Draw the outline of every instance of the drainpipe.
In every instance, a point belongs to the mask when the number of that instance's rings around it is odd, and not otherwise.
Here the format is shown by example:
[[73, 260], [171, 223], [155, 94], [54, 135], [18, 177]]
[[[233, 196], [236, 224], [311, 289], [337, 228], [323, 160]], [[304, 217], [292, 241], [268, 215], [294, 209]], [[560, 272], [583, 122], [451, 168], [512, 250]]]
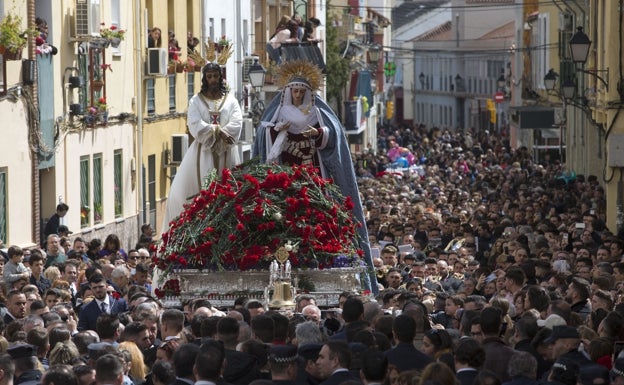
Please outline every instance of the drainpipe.
[[135, 64], [135, 79], [136, 99], [135, 103], [137, 116], [136, 131], [136, 157], [135, 161], [136, 173], [136, 181], [135, 185], [138, 189], [137, 197], [138, 203], [137, 234], [140, 234], [140, 228], [145, 221], [144, 204], [144, 196], [142, 147], [143, 127], [143, 59], [142, 51], [143, 47], [141, 36], [142, 32], [142, 9], [140, 0], [134, 0], [134, 13], [135, 17], [134, 34]]
[[[32, 214], [32, 241], [37, 245], [41, 245], [41, 213], [40, 190], [39, 155], [36, 150], [32, 150], [31, 174], [32, 180], [32, 205], [33, 209]], [[32, 98], [36, 111], [39, 111], [38, 88], [38, 75], [35, 65], [35, 81], [30, 85], [23, 85], [23, 87], [29, 87]], [[27, 15], [28, 25], [34, 25], [36, 16], [35, 5], [35, 0], [28, 0], [27, 5]], [[29, 37], [28, 42], [28, 58], [36, 60], [35, 41]], [[28, 119], [29, 131], [41, 130], [38, 124], [30, 119]]]

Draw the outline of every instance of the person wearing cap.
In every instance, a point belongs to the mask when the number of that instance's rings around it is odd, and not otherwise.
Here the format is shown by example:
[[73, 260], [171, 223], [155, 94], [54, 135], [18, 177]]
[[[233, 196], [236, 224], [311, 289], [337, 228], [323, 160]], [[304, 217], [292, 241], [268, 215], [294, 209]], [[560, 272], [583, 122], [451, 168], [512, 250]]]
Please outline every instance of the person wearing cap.
[[36, 356], [36, 347], [29, 344], [17, 344], [8, 348], [7, 352], [14, 361], [15, 364], [14, 385], [35, 385], [39, 384], [42, 377], [42, 372], [37, 369], [38, 365], [38, 360]]
[[69, 228], [65, 225], [60, 225], [58, 228], [58, 235], [61, 237], [67, 237], [72, 234], [73, 234], [73, 232], [69, 230]]
[[297, 374], [298, 362], [298, 356], [297, 347], [293, 345], [274, 345], [270, 348], [268, 361], [271, 372], [271, 379], [275, 385], [294, 385]]
[[612, 368], [610, 372], [611, 382], [612, 385], [624, 385], [624, 358], [617, 358], [614, 362]]
[[564, 325], [554, 326], [552, 334], [543, 343], [551, 345], [551, 360], [556, 361], [563, 359], [569, 360], [578, 364], [581, 372], [590, 372], [595, 373], [599, 376], [606, 375], [607, 368], [592, 361], [578, 350], [581, 340], [579, 332], [575, 327]]
[[318, 356], [323, 345], [320, 343], [307, 343], [298, 345], [298, 355], [300, 358], [300, 363], [296, 379], [296, 384], [317, 384], [321, 382], [321, 378], [316, 363]]
[[3, 278], [8, 292], [12, 289], [15, 282], [23, 278], [28, 281], [30, 278], [30, 273], [23, 263], [24, 253], [21, 247], [13, 245], [15, 246], [10, 246], [7, 252], [9, 259], [7, 263], [5, 264], [3, 272]]
[[550, 372], [547, 379], [547, 384], [566, 385], [575, 385], [578, 383], [579, 377], [580, 372], [578, 363], [575, 360], [561, 357], [553, 364]]

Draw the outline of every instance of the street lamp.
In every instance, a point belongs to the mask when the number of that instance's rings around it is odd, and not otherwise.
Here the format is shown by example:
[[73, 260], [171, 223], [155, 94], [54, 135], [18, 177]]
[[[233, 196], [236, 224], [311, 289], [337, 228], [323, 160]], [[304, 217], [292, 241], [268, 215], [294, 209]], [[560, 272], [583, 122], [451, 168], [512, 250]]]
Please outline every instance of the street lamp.
[[561, 92], [564, 99], [569, 100], [573, 99], [575, 97], [576, 89], [576, 85], [574, 81], [570, 79], [566, 79], [568, 80], [564, 81], [561, 87]]
[[266, 70], [261, 64], [260, 65], [257, 58], [254, 62], [250, 67], [248, 71], [249, 80], [251, 84], [254, 89], [261, 88], [263, 87], [265, 78]]
[[382, 53], [382, 48], [379, 44], [375, 43], [369, 47], [368, 52], [369, 64], [374, 71], [376, 72], [379, 60], [380, 60], [383, 52]]
[[578, 26], [576, 33], [572, 37], [569, 43], [572, 61], [576, 63], [580, 63], [584, 64], [587, 60], [588, 55], [591, 43], [589, 38], [583, 31], [583, 27]]
[[[583, 31], [583, 27], [578, 27], [576, 32], [572, 37], [569, 42], [571, 58], [574, 63], [585, 64], [587, 60], [591, 44], [591, 41], [587, 35]], [[600, 70], [598, 69], [587, 70], [583, 69], [577, 69], [577, 71], [594, 76], [597, 79], [604, 85], [607, 92], [609, 91], [608, 81], [609, 79], [609, 68]], [[624, 90], [617, 90], [623, 100], [624, 98]], [[598, 73], [606, 73], [605, 77], [598, 76]]]
[[254, 125], [258, 124], [263, 113], [265, 108], [264, 102], [262, 100], [260, 96], [261, 91], [264, 84], [266, 70], [260, 63], [259, 65], [258, 59], [255, 59], [253, 64], [249, 67], [248, 74], [249, 80], [254, 90], [252, 94], [252, 101], [251, 108], [249, 112], [253, 120]]
[[461, 92], [465, 91], [464, 84], [464, 80], [458, 73], [457, 76], [455, 78], [456, 90], [457, 92]]
[[503, 90], [505, 88], [506, 84], [505, 71], [503, 67], [501, 70], [501, 75], [498, 77], [497, 82], [497, 86], [499, 90]]
[[426, 77], [424, 73], [422, 71], [418, 77], [420, 83], [422, 88], [426, 87], [425, 86], [425, 79]]
[[558, 75], [555, 71], [551, 68], [545, 76], [544, 79], [544, 83], [546, 90], [551, 91], [555, 89], [556, 82]]

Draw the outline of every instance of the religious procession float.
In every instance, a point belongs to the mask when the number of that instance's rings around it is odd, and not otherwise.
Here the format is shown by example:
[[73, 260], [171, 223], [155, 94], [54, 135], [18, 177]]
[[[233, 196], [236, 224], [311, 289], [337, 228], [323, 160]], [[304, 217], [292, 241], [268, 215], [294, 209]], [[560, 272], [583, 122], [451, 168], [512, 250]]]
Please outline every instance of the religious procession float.
[[160, 272], [155, 293], [169, 306], [176, 305], [184, 300], [201, 296], [209, 298], [214, 306], [230, 306], [237, 297], [244, 296], [262, 301], [271, 308], [288, 308], [294, 305], [293, 300], [298, 293], [314, 294], [320, 306], [332, 306], [338, 303], [338, 295], [344, 291], [362, 292], [360, 275], [368, 270], [362, 259], [363, 252], [357, 245], [359, 223], [352, 215], [353, 203], [350, 197], [344, 197], [337, 186], [330, 180], [321, 178], [317, 170], [309, 166], [267, 165], [253, 159], [233, 169], [224, 169], [219, 176], [215, 171], [207, 177], [202, 190], [191, 202], [163, 235], [155, 263]]

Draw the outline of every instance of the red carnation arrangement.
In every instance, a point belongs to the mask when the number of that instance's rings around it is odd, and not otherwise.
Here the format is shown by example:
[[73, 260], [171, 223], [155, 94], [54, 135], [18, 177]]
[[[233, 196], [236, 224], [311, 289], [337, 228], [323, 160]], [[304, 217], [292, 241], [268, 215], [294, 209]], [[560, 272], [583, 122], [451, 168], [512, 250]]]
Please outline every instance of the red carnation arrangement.
[[307, 166], [288, 166], [260, 164], [256, 159], [232, 169], [224, 169], [219, 178], [214, 171], [207, 179], [201, 192], [170, 225], [169, 230], [163, 234], [156, 265], [167, 273], [173, 269], [192, 268], [211, 271], [232, 270], [267, 269], [276, 251], [287, 244], [292, 267], [318, 268], [360, 266], [362, 250], [356, 247], [357, 228], [359, 224], [352, 214], [354, 205], [350, 197], [344, 197], [332, 181], [320, 177], [317, 169]]
[[179, 296], [181, 292], [180, 287], [180, 283], [178, 279], [171, 279], [166, 281], [164, 285], [160, 288], [155, 289], [155, 293], [158, 298], [162, 298], [166, 296]]

